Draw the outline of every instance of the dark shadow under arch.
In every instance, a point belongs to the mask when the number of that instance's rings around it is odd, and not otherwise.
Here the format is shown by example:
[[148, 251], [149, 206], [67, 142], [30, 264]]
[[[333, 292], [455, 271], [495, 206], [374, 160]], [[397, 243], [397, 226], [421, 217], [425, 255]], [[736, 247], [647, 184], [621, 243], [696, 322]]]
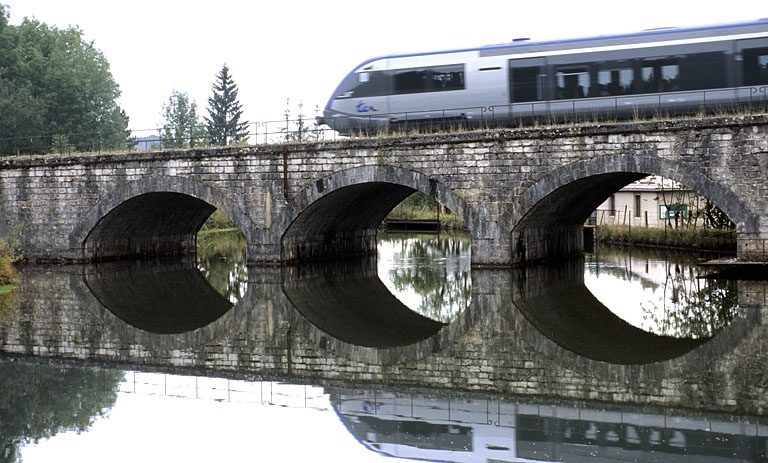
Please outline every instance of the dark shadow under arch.
[[757, 216], [751, 212], [733, 191], [707, 177], [701, 169], [653, 156], [641, 156], [630, 154], [619, 154], [602, 156], [566, 165], [547, 174], [530, 187], [516, 202], [512, 210], [504, 215], [502, 222], [514, 221], [517, 227], [558, 222], [560, 212], [565, 222], [583, 222], [595, 208], [611, 194], [631, 182], [649, 175], [656, 175], [670, 179], [685, 185], [713, 202], [735, 222], [739, 231], [757, 232]]
[[518, 264], [564, 257], [579, 256], [583, 250], [583, 225], [591, 213], [610, 195], [632, 182], [648, 175], [656, 175], [671, 179], [685, 185], [713, 202], [734, 221], [739, 233], [755, 233], [759, 231], [758, 216], [749, 210], [736, 193], [711, 179], [700, 169], [654, 156], [641, 156], [629, 154], [616, 154], [596, 157], [566, 165], [547, 174], [526, 190], [502, 217], [502, 223], [514, 223], [512, 234], [513, 263]]
[[297, 262], [318, 261], [370, 254], [375, 251], [376, 229], [390, 211], [403, 200], [416, 191], [421, 191], [429, 195], [463, 219], [471, 234], [474, 227], [474, 213], [464, 200], [439, 181], [418, 172], [391, 166], [378, 165], [348, 169], [317, 180], [296, 195], [293, 209], [281, 239], [283, 262]]
[[199, 182], [179, 177], [149, 177], [121, 185], [102, 197], [100, 201], [90, 209], [70, 235], [69, 240], [71, 248], [81, 250], [83, 260], [98, 260], [153, 255], [183, 255], [193, 251], [196, 233], [211, 213], [220, 208], [245, 233], [246, 239], [253, 235], [253, 223], [231, 197]]

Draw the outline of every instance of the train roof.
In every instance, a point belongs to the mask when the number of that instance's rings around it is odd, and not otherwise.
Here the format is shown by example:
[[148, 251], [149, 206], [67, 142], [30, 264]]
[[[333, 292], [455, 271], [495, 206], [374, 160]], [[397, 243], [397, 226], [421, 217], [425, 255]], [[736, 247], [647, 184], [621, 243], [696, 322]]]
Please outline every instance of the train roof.
[[365, 65], [376, 60], [409, 57], [413, 57], [453, 53], [478, 52], [483, 56], [510, 54], [517, 52], [527, 52], [548, 51], [587, 46], [613, 46], [631, 44], [639, 44], [661, 40], [678, 40], [715, 37], [744, 33], [758, 33], [762, 32], [768, 35], [768, 18], [762, 18], [757, 20], [709, 25], [684, 27], [668, 27], [656, 28], [627, 33], [536, 41], [528, 38], [520, 39], [514, 39], [512, 42], [459, 49], [454, 49], [426, 52], [396, 54], [381, 56], [367, 60], [358, 67]]

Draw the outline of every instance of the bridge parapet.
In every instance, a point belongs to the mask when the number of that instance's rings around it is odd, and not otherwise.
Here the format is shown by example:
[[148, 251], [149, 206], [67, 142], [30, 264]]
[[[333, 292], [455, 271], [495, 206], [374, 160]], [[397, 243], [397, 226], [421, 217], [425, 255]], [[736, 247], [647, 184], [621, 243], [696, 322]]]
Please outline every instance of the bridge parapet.
[[42, 260], [84, 260], [148, 254], [180, 254], [188, 252], [201, 221], [215, 208], [225, 211], [246, 235], [251, 263], [280, 263], [370, 253], [377, 225], [395, 204], [413, 191], [424, 191], [462, 217], [472, 237], [472, 261], [475, 266], [510, 266], [582, 253], [581, 225], [600, 203], [624, 185], [647, 174], [660, 175], [682, 183], [717, 204], [737, 225], [739, 258], [767, 262], [768, 218], [766, 202], [768, 187], [768, 115], [746, 116], [612, 124], [592, 124], [388, 138], [350, 139], [331, 142], [87, 155], [0, 158], [0, 235], [22, 228], [21, 251], [28, 258]]

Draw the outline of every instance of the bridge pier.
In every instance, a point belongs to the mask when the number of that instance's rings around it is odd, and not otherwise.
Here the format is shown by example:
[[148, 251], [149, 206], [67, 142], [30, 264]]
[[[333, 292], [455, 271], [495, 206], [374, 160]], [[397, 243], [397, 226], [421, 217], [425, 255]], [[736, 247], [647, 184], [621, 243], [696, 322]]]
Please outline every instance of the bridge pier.
[[584, 250], [584, 241], [583, 224], [546, 228], [526, 228], [512, 232], [512, 244], [513, 248], [512, 261], [512, 266], [517, 267], [540, 262], [564, 259], [583, 256]]

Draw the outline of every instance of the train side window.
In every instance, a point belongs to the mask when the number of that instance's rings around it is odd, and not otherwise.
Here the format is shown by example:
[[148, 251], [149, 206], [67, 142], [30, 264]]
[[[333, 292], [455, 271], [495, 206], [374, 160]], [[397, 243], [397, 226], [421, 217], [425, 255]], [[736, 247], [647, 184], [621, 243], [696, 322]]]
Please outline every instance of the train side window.
[[539, 66], [533, 66], [529, 67], [510, 67], [510, 73], [511, 103], [522, 102], [541, 101], [543, 98], [543, 90], [542, 86], [543, 80], [543, 74]]
[[745, 85], [761, 85], [768, 84], [768, 48], [757, 48], [755, 49], [745, 49], [743, 52], [743, 59], [744, 81]]
[[395, 94], [403, 94], [457, 90], [463, 90], [465, 87], [464, 70], [464, 65], [447, 65], [422, 68], [415, 68], [395, 70], [391, 71]]
[[675, 91], [680, 90], [679, 81], [680, 70], [676, 60], [670, 59], [662, 60], [647, 60], [643, 62], [643, 66], [641, 72], [642, 84], [642, 93], [654, 93]]
[[597, 77], [598, 91], [596, 96], [617, 96], [631, 93], [631, 90], [634, 79], [634, 70], [631, 68], [605, 67], [597, 72]]
[[561, 68], [557, 70], [555, 75], [557, 84], [556, 95], [556, 99], [567, 99], [582, 98], [589, 96], [591, 83], [589, 73], [586, 67], [572, 67], [570, 68]]

